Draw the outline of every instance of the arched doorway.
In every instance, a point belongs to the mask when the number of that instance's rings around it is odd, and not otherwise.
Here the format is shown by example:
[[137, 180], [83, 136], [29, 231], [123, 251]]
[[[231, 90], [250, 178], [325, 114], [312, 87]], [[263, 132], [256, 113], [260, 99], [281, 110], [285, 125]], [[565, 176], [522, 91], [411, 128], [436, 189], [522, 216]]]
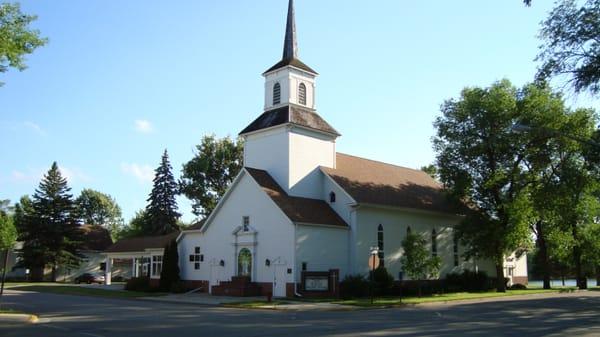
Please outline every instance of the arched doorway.
[[249, 249], [245, 248], [241, 249], [238, 255], [238, 276], [242, 276], [251, 277], [252, 271], [252, 255]]

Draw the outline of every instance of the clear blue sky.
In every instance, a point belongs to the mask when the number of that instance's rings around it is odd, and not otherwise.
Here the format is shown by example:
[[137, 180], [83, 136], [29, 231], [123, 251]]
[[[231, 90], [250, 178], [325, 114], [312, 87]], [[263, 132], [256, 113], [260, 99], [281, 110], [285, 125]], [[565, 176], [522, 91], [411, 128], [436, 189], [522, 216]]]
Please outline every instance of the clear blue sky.
[[[0, 199], [17, 200], [21, 195], [33, 193], [43, 172], [56, 160], [63, 169], [75, 194], [87, 186], [115, 196], [128, 220], [136, 210], [144, 207], [151, 187], [152, 170], [158, 165], [162, 151], [168, 148], [176, 177], [204, 134], [235, 135], [263, 111], [263, 80], [261, 73], [281, 58], [287, 0], [166, 1], [22, 0], [22, 10], [40, 16], [35, 25], [51, 42], [28, 57], [29, 70], [0, 75], [5, 84], [0, 90]], [[435, 157], [431, 147], [432, 124], [444, 99], [457, 97], [464, 86], [485, 86], [506, 77], [519, 86], [533, 79], [539, 23], [551, 8], [551, 1], [535, 1], [529, 9], [520, 0], [420, 1], [381, 0], [377, 1], [296, 0], [296, 16], [301, 59], [320, 73], [317, 84], [317, 105], [319, 113], [343, 135], [338, 142], [338, 151], [415, 168], [431, 163]], [[597, 106], [596, 100], [580, 97], [569, 100], [574, 105]], [[179, 200], [186, 221], [192, 218], [188, 201]]]

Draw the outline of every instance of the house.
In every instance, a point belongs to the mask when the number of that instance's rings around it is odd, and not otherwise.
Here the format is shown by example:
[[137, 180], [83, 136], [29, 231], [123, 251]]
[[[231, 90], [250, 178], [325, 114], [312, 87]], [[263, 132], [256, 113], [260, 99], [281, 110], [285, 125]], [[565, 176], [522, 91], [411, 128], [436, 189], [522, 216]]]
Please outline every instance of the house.
[[[244, 140], [244, 166], [214, 210], [201, 226], [181, 232], [177, 238], [180, 261], [181, 278], [192, 285], [217, 295], [223, 294], [244, 296], [271, 293], [275, 296], [312, 295], [335, 295], [340, 280], [349, 275], [369, 272], [368, 260], [374, 246], [381, 262], [396, 280], [406, 280], [400, 261], [403, 253], [401, 243], [408, 231], [417, 232], [427, 237], [431, 254], [442, 258], [441, 276], [466, 269], [486, 271], [490, 276], [495, 276], [495, 269], [491, 261], [465, 260], [453, 229], [461, 219], [461, 214], [446, 199], [441, 185], [424, 172], [336, 152], [336, 141], [341, 134], [316, 111], [316, 71], [298, 59], [293, 1], [290, 0], [282, 59], [262, 74], [265, 80], [264, 112], [239, 133]], [[526, 258], [515, 256], [507, 267], [515, 281], [526, 282]]]

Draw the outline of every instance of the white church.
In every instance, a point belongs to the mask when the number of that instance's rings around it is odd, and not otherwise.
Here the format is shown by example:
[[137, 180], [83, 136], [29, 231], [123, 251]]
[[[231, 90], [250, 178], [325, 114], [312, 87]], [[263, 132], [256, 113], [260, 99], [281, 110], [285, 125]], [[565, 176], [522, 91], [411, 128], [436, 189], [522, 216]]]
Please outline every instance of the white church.
[[[486, 271], [489, 276], [495, 277], [495, 269], [490, 261], [463, 260], [461, 247], [455, 237], [453, 227], [462, 219], [446, 200], [441, 185], [425, 172], [336, 152], [336, 140], [341, 134], [317, 112], [315, 98], [317, 72], [298, 59], [293, 0], [290, 0], [282, 60], [263, 73], [265, 80], [264, 112], [239, 133], [244, 140], [244, 167], [210, 216], [197, 228], [181, 232], [177, 238], [179, 249], [181, 278], [192, 285], [217, 295], [254, 295], [271, 293], [277, 297], [301, 295], [335, 294], [339, 282], [347, 275], [367, 273], [371, 247], [377, 247], [380, 261], [397, 280], [406, 280], [400, 260], [403, 254], [401, 243], [408, 231], [420, 233], [427, 238], [432, 253], [442, 258], [441, 276], [466, 269]], [[112, 258], [133, 257], [134, 276], [143, 261], [148, 261], [149, 275], [157, 279], [162, 258], [162, 247], [141, 247], [135, 251], [115, 248], [107, 251], [107, 265], [109, 275]], [[527, 283], [526, 256], [518, 258], [513, 255], [505, 261], [505, 276], [515, 283]]]

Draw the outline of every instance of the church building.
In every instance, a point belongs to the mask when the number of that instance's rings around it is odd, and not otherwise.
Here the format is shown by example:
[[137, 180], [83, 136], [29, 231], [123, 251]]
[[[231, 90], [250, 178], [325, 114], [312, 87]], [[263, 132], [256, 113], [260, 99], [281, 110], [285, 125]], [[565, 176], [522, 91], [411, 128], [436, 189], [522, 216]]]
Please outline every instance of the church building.
[[[298, 53], [293, 0], [289, 2], [282, 60], [262, 73], [265, 79], [264, 112], [242, 130], [239, 135], [244, 139], [244, 166], [214, 210], [200, 227], [181, 232], [178, 238], [181, 278], [190, 284], [216, 295], [254, 295], [271, 293], [277, 297], [300, 295], [335, 294], [341, 280], [347, 275], [368, 274], [370, 254], [375, 247], [381, 263], [398, 280], [407, 280], [400, 261], [403, 254], [401, 243], [408, 232], [419, 233], [427, 238], [430, 251], [442, 259], [441, 276], [466, 269], [486, 271], [490, 276], [495, 277], [495, 269], [491, 261], [464, 260], [462, 250], [452, 228], [461, 220], [461, 215], [447, 202], [441, 185], [425, 172], [336, 152], [336, 140], [342, 135], [316, 110], [316, 80], [318, 73], [299, 59]], [[526, 257], [514, 257], [505, 264], [505, 275], [514, 282], [523, 283], [527, 282]]]

